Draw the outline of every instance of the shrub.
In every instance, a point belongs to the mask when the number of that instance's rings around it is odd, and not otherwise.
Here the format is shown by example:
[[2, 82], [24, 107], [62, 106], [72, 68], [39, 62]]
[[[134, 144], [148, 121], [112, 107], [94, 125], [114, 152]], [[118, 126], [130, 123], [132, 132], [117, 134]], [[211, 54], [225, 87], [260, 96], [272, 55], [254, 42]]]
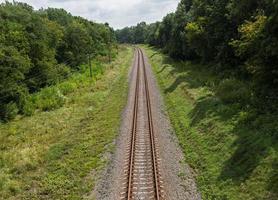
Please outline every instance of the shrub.
[[224, 103], [234, 103], [247, 104], [251, 99], [251, 92], [250, 88], [247, 87], [247, 85], [240, 81], [235, 79], [224, 79], [219, 85], [217, 89], [216, 94]]
[[70, 67], [64, 64], [59, 64], [58, 66], [57, 64], [56, 72], [57, 70], [57, 75], [60, 80], [64, 80], [66, 78], [70, 77], [71, 73], [71, 71]]
[[15, 118], [18, 113], [18, 111], [19, 111], [16, 103], [12, 102], [11, 102], [7, 104], [5, 104], [0, 106], [0, 118], [4, 121], [8, 121]]
[[77, 88], [77, 84], [71, 81], [67, 81], [69, 82], [65, 82], [58, 85], [60, 86], [58, 86], [62, 94], [65, 95], [70, 93], [74, 91], [75, 88]]
[[35, 109], [36, 109], [34, 100], [36, 100], [31, 96], [29, 95], [27, 96], [23, 98], [22, 97], [20, 101], [21, 109], [21, 113], [24, 115], [29, 116], [33, 115], [34, 111], [35, 113]]
[[45, 111], [53, 110], [60, 107], [64, 104], [66, 99], [59, 89], [52, 87], [51, 87], [43, 89], [40, 93], [38, 93], [35, 98], [35, 103], [38, 109]]

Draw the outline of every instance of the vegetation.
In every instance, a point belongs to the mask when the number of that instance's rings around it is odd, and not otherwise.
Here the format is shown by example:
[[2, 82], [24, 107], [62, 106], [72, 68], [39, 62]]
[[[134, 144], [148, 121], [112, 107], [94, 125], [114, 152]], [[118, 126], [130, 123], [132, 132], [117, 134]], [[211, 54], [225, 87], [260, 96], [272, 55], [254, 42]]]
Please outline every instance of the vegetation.
[[[5, 2], [0, 5], [0, 97], [0, 120], [7, 121], [14, 118], [18, 113], [30, 115], [31, 113], [27, 107], [31, 104], [33, 100], [30, 96], [45, 87], [55, 84], [68, 77], [75, 71], [79, 70], [81, 65], [87, 62], [88, 53], [95, 57], [109, 55], [111, 43], [114, 42], [114, 31], [106, 24], [98, 24], [79, 17], [74, 17], [69, 13], [62, 9], [57, 9], [49, 8], [45, 10], [42, 9], [37, 11], [27, 4], [15, 2], [13, 3]], [[49, 95], [53, 92], [49, 91]], [[59, 100], [60, 104], [63, 100]], [[59, 95], [56, 90], [59, 99]]]
[[[185, 155], [185, 161], [195, 170], [199, 189], [202, 194], [203, 199], [277, 199], [278, 193], [277, 165], [278, 151], [277, 133], [278, 101], [278, 75], [277, 71], [278, 61], [278, 6], [277, 1], [265, 0], [217, 0], [213, 1], [199, 0], [181, 0], [176, 11], [165, 16], [163, 20], [149, 25], [142, 23], [116, 31], [118, 42], [139, 43], [143, 42], [161, 50], [161, 52], [146, 47], [166, 101], [166, 104], [171, 121]], [[143, 31], [139, 41], [135, 33]], [[162, 52], [170, 57], [163, 56]]]
[[181, 0], [175, 13], [168, 14], [162, 21], [147, 25], [143, 22], [136, 26], [115, 31], [119, 42], [138, 43], [146, 43], [161, 48], [173, 58], [183, 60], [191, 60], [198, 61], [204, 64], [208, 71], [211, 69], [218, 73], [225, 73], [230, 74], [230, 78], [234, 78], [242, 80], [248, 80], [252, 91], [249, 102], [257, 107], [260, 107], [261, 111], [270, 112], [277, 111], [278, 73], [277, 74], [278, 56], [278, 14], [278, 5], [276, 1], [266, 0], [257, 1], [253, 0], [218, 0], [214, 1], [198, 0]]
[[215, 73], [213, 69], [207, 70], [206, 66], [190, 62], [174, 61], [157, 50], [145, 46], [146, 52], [151, 59], [151, 63], [157, 77], [163, 95], [165, 100], [167, 110], [185, 156], [185, 162], [190, 165], [196, 174], [197, 183], [203, 199], [223, 200], [224, 199], [234, 200], [243, 199], [249, 200], [258, 199], [277, 199], [278, 191], [277, 166], [278, 154], [277, 129], [278, 125], [277, 121], [278, 113], [262, 113], [257, 111], [254, 107], [246, 106], [249, 102], [250, 90], [250, 83], [247, 81], [242, 81], [226, 77], [221, 77]]
[[[27, 4], [17, 2], [0, 4], [0, 174], [0, 196], [4, 199], [77, 199], [87, 198], [94, 186], [99, 171], [106, 162], [105, 153], [113, 149], [112, 141], [116, 137], [120, 119], [120, 113], [125, 103], [127, 86], [126, 79], [127, 69], [130, 64], [132, 53], [132, 49], [120, 46], [118, 56], [116, 50], [116, 39], [123, 43], [145, 43], [154, 47], [144, 46], [151, 60], [164, 96], [168, 113], [185, 155], [185, 162], [189, 164], [196, 173], [196, 177], [203, 199], [223, 200], [228, 199], [276, 199], [278, 194], [278, 152], [277, 132], [278, 102], [278, 3], [273, 0], [181, 0], [176, 11], [165, 16], [162, 21], [150, 24], [144, 22], [115, 32], [106, 24], [99, 24], [74, 16], [62, 9], [51, 8], [35, 10]], [[90, 78], [87, 63], [89, 55], [94, 58], [92, 76]], [[106, 62], [115, 58], [111, 65]]]
[[[0, 125], [0, 169], [0, 199], [85, 199], [90, 196], [94, 188], [94, 185], [99, 176], [100, 171], [107, 162], [107, 152], [113, 150], [113, 141], [117, 135], [120, 122], [121, 112], [126, 102], [127, 88], [127, 75], [128, 69], [131, 63], [133, 52], [131, 48], [120, 46], [118, 55], [115, 60], [110, 64], [101, 64], [98, 66], [94, 65], [93, 80], [88, 76], [89, 70], [75, 74], [65, 81], [53, 86], [46, 88], [32, 96], [34, 102], [39, 101], [36, 105], [43, 109], [52, 110], [52, 108], [63, 104], [60, 108], [49, 112], [38, 112], [30, 117], [25, 117]], [[60, 90], [59, 94], [55, 93]]]

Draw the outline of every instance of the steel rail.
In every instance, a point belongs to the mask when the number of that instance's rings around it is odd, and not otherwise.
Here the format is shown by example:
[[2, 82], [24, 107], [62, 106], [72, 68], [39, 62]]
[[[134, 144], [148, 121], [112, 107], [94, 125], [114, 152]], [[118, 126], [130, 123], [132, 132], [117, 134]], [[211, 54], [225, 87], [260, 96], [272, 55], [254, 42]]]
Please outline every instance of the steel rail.
[[160, 192], [158, 176], [157, 161], [156, 149], [154, 135], [154, 130], [153, 121], [151, 104], [149, 91], [147, 74], [146, 71], [146, 66], [145, 62], [144, 55], [141, 49], [139, 49], [140, 52], [142, 57], [143, 65], [144, 76], [145, 84], [146, 98], [147, 102], [148, 118], [150, 134], [150, 137], [151, 143], [153, 167], [154, 173], [153, 172], [154, 178], [154, 183], [156, 198], [158, 200], [160, 200]]
[[132, 197], [132, 193], [133, 171], [134, 157], [135, 141], [135, 137], [137, 125], [137, 117], [138, 105], [139, 87], [140, 71], [139, 73], [140, 67], [140, 61], [139, 52], [136, 48], [137, 54], [137, 74], [135, 90], [135, 97], [133, 111], [133, 116], [132, 131], [132, 135], [130, 153], [129, 163], [128, 188], [127, 199], [130, 200]]
[[143, 52], [140, 48], [136, 48], [137, 67], [136, 70], [136, 81], [134, 99], [133, 114], [131, 134], [131, 142], [129, 154], [128, 174], [127, 195], [127, 200], [132, 200], [133, 198], [134, 167], [135, 159], [136, 132], [137, 130], [137, 119], [139, 103], [138, 102], [139, 96], [140, 74], [140, 65], [142, 61], [143, 73], [144, 89], [145, 93], [146, 103], [148, 121], [149, 133], [151, 149], [151, 158], [152, 162], [151, 164], [153, 172], [153, 184], [155, 199], [160, 200], [161, 198], [159, 182], [158, 166], [154, 132], [153, 118], [152, 114], [150, 94], [146, 69], [146, 65]]

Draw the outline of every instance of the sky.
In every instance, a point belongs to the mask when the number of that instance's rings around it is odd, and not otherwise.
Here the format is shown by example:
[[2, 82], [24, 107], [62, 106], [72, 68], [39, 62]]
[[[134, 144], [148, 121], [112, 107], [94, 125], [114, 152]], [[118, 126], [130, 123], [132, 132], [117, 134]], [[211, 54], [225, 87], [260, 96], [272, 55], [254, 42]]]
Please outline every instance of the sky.
[[[161, 20], [166, 14], [175, 11], [176, 8], [180, 0], [19, 0], [19, 1], [27, 3], [35, 8], [35, 9], [52, 7], [57, 8], [63, 8], [74, 15], [83, 17], [96, 22], [108, 22], [113, 28], [118, 29], [127, 26], [135, 25], [142, 21], [149, 23]], [[4, 0], [0, 0], [1, 3], [6, 1]]]

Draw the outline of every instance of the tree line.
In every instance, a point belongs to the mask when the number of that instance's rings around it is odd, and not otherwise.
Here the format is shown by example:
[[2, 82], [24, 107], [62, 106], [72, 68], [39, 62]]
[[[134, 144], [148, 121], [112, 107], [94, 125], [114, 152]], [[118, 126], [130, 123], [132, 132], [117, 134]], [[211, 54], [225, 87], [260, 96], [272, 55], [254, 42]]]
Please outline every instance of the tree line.
[[272, 104], [275, 100], [277, 103], [278, 81], [278, 2], [273, 0], [181, 0], [176, 11], [165, 16], [161, 22], [152, 23], [148, 25], [144, 22], [137, 24], [137, 26], [129, 27], [116, 31], [118, 41], [124, 43], [146, 43], [161, 48], [172, 57], [176, 59], [187, 60], [197, 60], [204, 64], [205, 67], [212, 68], [217, 72], [226, 72], [249, 82], [253, 90], [252, 95], [254, 99], [260, 99], [261, 104]]
[[0, 5], [0, 120], [8, 120], [14, 117], [18, 113], [23, 112], [23, 108], [27, 97], [45, 87], [54, 84], [70, 75], [72, 71], [79, 70], [79, 66], [87, 61], [88, 53], [97, 56], [104, 56], [109, 54], [109, 48], [115, 40], [115, 35], [113, 29], [107, 24], [101, 24], [89, 21], [81, 17], [77, 17], [73, 16], [65, 10], [52, 8], [35, 10], [29, 5], [25, 3], [13, 2], [14, 3], [5, 2]]

